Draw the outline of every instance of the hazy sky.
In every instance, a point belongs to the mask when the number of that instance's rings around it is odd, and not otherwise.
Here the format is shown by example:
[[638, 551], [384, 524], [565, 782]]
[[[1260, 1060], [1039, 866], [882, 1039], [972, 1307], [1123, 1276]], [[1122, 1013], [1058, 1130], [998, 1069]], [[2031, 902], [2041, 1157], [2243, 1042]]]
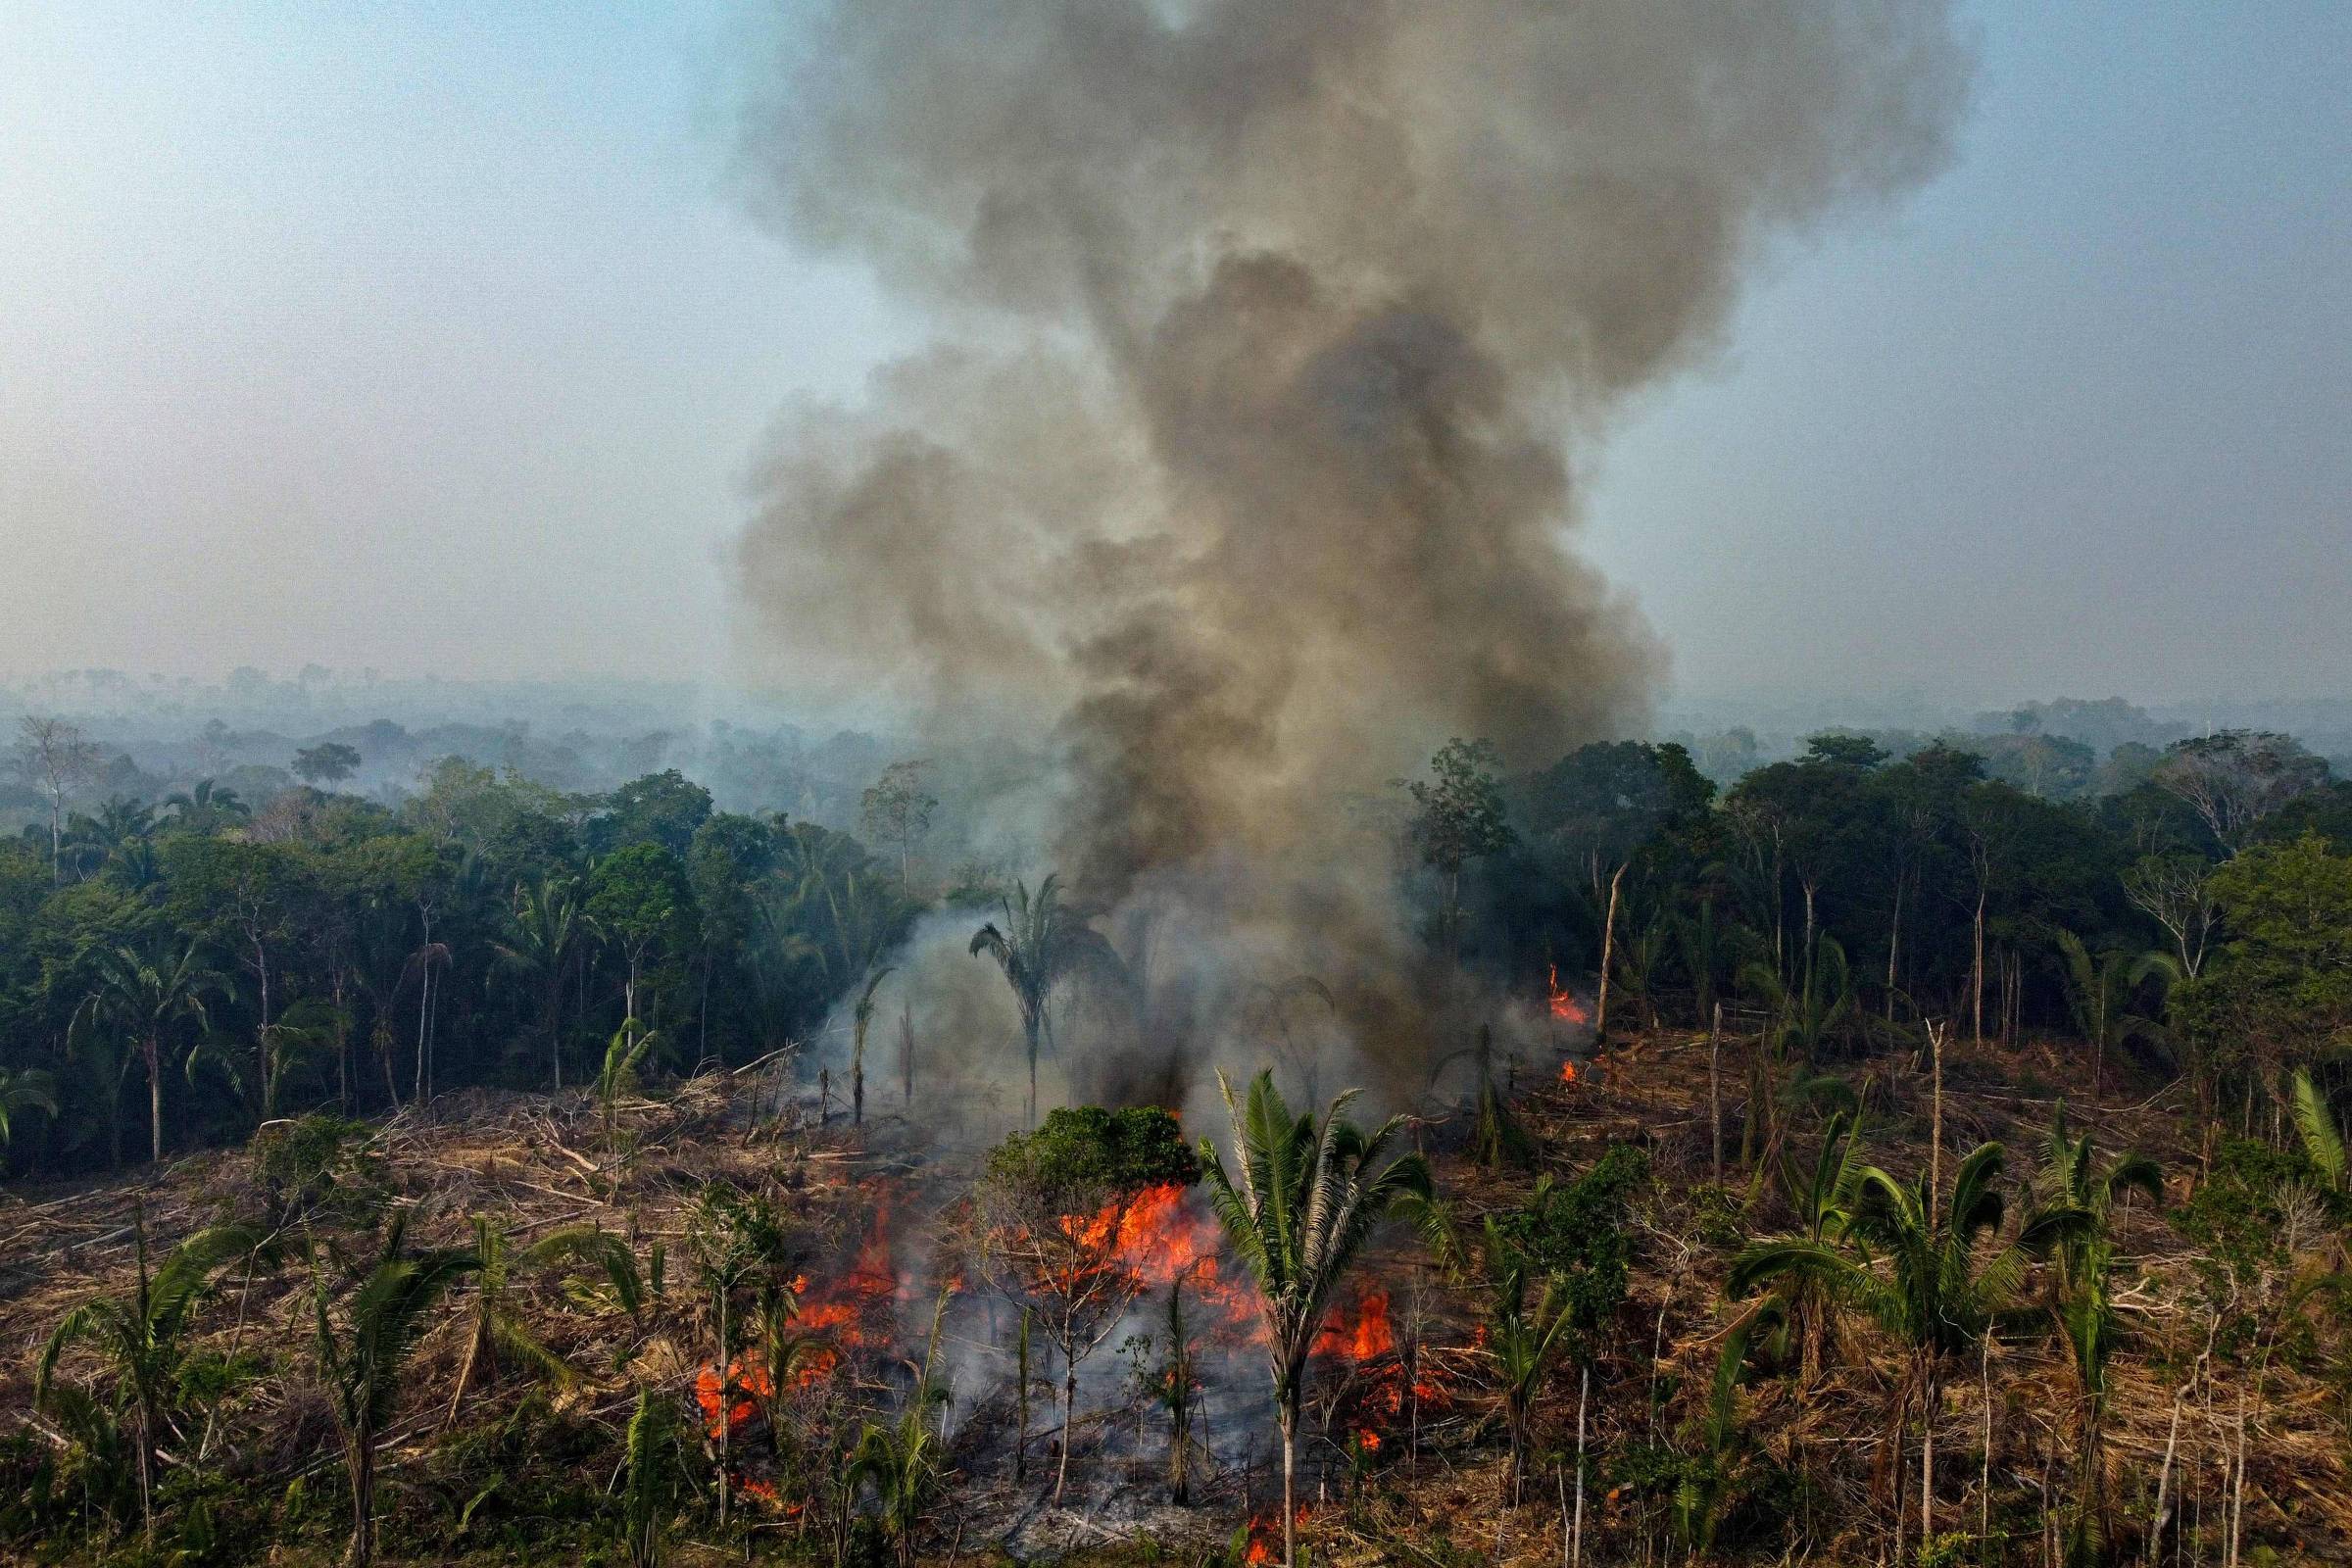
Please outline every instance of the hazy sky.
[[[87, 664], [208, 676], [241, 663], [490, 676], [576, 671], [758, 677], [730, 661], [724, 553], [762, 428], [793, 398], [855, 396], [866, 366], [920, 339], [853, 271], [799, 260], [745, 217], [733, 162], [735, 105], [775, 22], [732, 2], [286, 5], [0, 0], [0, 674]], [[1914, 199], [1780, 259], [1757, 283], [1715, 367], [1655, 392], [1587, 464], [1590, 550], [1669, 640], [1683, 693], [1917, 690], [1960, 702], [2118, 692], [2136, 697], [2352, 696], [2352, 10], [2340, 0], [1984, 1], [1967, 10], [1984, 64], [1955, 167]]]

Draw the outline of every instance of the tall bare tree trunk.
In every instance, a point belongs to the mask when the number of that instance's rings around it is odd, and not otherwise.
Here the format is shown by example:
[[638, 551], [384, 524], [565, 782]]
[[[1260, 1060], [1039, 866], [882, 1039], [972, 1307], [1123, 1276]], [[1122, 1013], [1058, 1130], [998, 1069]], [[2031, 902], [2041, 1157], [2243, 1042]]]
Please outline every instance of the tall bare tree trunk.
[[1973, 1031], [1975, 1042], [1980, 1046], [1984, 1043], [1983, 1006], [1984, 984], [1984, 895], [1981, 886], [1974, 910], [1974, 955], [1972, 966], [1973, 1008]]
[[1590, 1383], [1590, 1365], [1586, 1363], [1581, 1372], [1575, 1457], [1577, 1472], [1571, 1536], [1570, 1568], [1581, 1568], [1581, 1544], [1585, 1491], [1586, 1419]]
[[1898, 876], [1890, 925], [1886, 984], [1886, 1022], [1891, 1032], [1895, 1020], [1895, 1000], [1897, 984], [1900, 924], [1906, 877]]
[[1931, 1045], [1933, 1073], [1930, 1205], [1928, 1220], [1932, 1232], [1937, 1227], [1940, 1204], [1940, 1170], [1942, 1089], [1941, 1062], [1945, 1026], [1937, 1021], [1928, 1025]]
[[1613, 944], [1615, 920], [1619, 902], [1620, 888], [1626, 865], [1621, 862], [1611, 875], [1607, 900], [1594, 1023], [1595, 1042], [1605, 1039], [1608, 1023], [1608, 1008], [1613, 961]]
[[[1053, 1500], [1055, 1507], [1061, 1504], [1065, 1490], [1070, 1453], [1074, 1439], [1075, 1362], [1065, 1346], [1062, 1431], [1055, 1485]], [[1289, 1455], [1286, 1425], [1286, 1484]]]
[[[1287, 1393], [1277, 1406], [1283, 1453], [1283, 1528], [1285, 1568], [1297, 1568], [1296, 1542], [1295, 1466], [1296, 1431], [1298, 1418], [1298, 1396], [1295, 1388]], [[1067, 1445], [1065, 1432], [1064, 1453], [1066, 1457]]]
[[164, 1157], [160, 1054], [160, 1043], [151, 1032], [143, 1042], [142, 1051], [150, 1094], [151, 1125], [151, 1161], [160, 1165]]
[[1932, 1363], [1925, 1377], [1923, 1392], [1922, 1492], [1920, 1506], [1921, 1545], [1923, 1552], [1933, 1540], [1935, 1426], [1939, 1404], [1939, 1389]]
[[1724, 1155], [1720, 1089], [1721, 1004], [1714, 1005], [1709, 1032], [1709, 1097], [1712, 1150], [1712, 1180], [1720, 1188], [1724, 1179]]

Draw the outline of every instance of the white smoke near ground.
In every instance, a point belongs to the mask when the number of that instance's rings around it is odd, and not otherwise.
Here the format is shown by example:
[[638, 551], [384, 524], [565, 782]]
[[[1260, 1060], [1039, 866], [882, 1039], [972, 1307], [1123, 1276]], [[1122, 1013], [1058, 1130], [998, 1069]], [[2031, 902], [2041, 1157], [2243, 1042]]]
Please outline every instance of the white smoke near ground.
[[[761, 211], [802, 246], [855, 257], [937, 325], [941, 346], [881, 369], [864, 407], [800, 409], [773, 435], [736, 563], [764, 674], [913, 712], [937, 743], [1008, 734], [1054, 754], [1046, 857], [1116, 931], [1152, 933], [1142, 1012], [1068, 1075], [1070, 1088], [1180, 1103], [1206, 1060], [1266, 1055], [1250, 998], [1298, 973], [1331, 987], [1343, 1040], [1399, 1084], [1455, 1043], [1438, 1044], [1380, 813], [1349, 810], [1454, 735], [1490, 737], [1521, 767], [1640, 723], [1664, 655], [1634, 610], [1572, 551], [1581, 498], [1566, 453], [1595, 444], [1628, 398], [1717, 349], [1742, 280], [1779, 240], [1916, 184], [1945, 162], [1970, 73], [1945, 0], [844, 0], [800, 16], [747, 140]], [[943, 936], [915, 950], [914, 973], [976, 963]]]

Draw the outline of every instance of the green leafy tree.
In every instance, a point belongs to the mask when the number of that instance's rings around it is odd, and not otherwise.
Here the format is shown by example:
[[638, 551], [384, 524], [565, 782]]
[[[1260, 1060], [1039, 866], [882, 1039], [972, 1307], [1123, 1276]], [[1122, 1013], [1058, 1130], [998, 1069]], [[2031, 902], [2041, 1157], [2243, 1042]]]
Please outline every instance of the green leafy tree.
[[307, 783], [314, 785], [338, 783], [352, 776], [362, 764], [361, 753], [346, 743], [323, 742], [318, 745], [298, 750], [293, 757], [292, 771]]
[[2172, 990], [2172, 1014], [2177, 1028], [2190, 1039], [2201, 1059], [2225, 1062], [2235, 1056], [2248, 1060], [2255, 1082], [2277, 1095], [2288, 1070], [2328, 1059], [2352, 1030], [2352, 855], [2339, 854], [2314, 834], [2283, 843], [2253, 845], [2214, 872], [2211, 883], [2230, 935], [2210, 956], [2201, 973]]
[[51, 1402], [57, 1366], [67, 1348], [84, 1345], [97, 1351], [113, 1380], [117, 1407], [128, 1407], [136, 1422], [135, 1457], [143, 1530], [153, 1541], [159, 1449], [168, 1436], [190, 1352], [190, 1332], [195, 1314], [216, 1274], [228, 1263], [251, 1254], [264, 1239], [249, 1227], [230, 1225], [200, 1231], [176, 1247], [151, 1271], [143, 1211], [134, 1222], [136, 1270], [134, 1288], [128, 1297], [101, 1297], [76, 1305], [55, 1324], [36, 1361], [33, 1396], [37, 1407]]
[[1382, 1159], [1405, 1124], [1397, 1115], [1366, 1134], [1344, 1114], [1355, 1092], [1339, 1095], [1324, 1115], [1291, 1111], [1267, 1071], [1256, 1075], [1240, 1102], [1220, 1073], [1220, 1085], [1232, 1123], [1234, 1167], [1230, 1174], [1210, 1142], [1202, 1140], [1201, 1163], [1224, 1237], [1256, 1285], [1284, 1455], [1284, 1557], [1286, 1568], [1296, 1564], [1296, 1449], [1309, 1351], [1336, 1291], [1381, 1221], [1408, 1202], [1426, 1203], [1433, 1195], [1428, 1164], [1416, 1153]]
[[1514, 842], [1497, 777], [1501, 759], [1491, 741], [1468, 741], [1452, 738], [1431, 760], [1429, 780], [1399, 781], [1416, 806], [1409, 832], [1425, 863], [1439, 876], [1442, 894], [1441, 925], [1448, 952], [1458, 952], [1461, 921], [1460, 877], [1466, 865], [1501, 852]]
[[908, 879], [912, 845], [927, 835], [939, 801], [924, 787], [924, 775], [931, 764], [921, 760], [896, 761], [887, 767], [877, 782], [861, 795], [860, 827], [870, 840], [896, 847], [900, 858], [900, 878], [903, 883]]
[[1057, 987], [1078, 971], [1089, 969], [1115, 975], [1121, 971], [1117, 957], [1107, 941], [1088, 925], [1083, 916], [1063, 902], [1057, 875], [1048, 874], [1033, 896], [1024, 882], [1016, 882], [1014, 893], [1002, 904], [1003, 923], [985, 922], [970, 939], [969, 952], [974, 956], [986, 954], [998, 962], [1019, 1009], [1027, 1057], [1029, 1083], [1027, 1117], [1035, 1127], [1038, 1107], [1037, 1067], [1041, 1039], [1050, 1038], [1049, 1006]]
[[475, 1253], [443, 1248], [413, 1252], [405, 1249], [407, 1210], [400, 1209], [389, 1220], [379, 1256], [336, 1314], [324, 1277], [314, 1280], [313, 1348], [342, 1444], [352, 1503], [352, 1534], [345, 1561], [349, 1568], [368, 1568], [374, 1560], [376, 1455], [377, 1442], [396, 1410], [410, 1354], [447, 1290], [480, 1265]]
[[691, 939], [692, 891], [677, 857], [658, 844], [638, 843], [612, 853], [596, 864], [590, 875], [590, 892], [584, 912], [600, 934], [619, 952], [625, 963], [624, 1013], [629, 1022], [638, 1018], [638, 991], [648, 965], [666, 954], [682, 949]]
[[1632, 1256], [1628, 1205], [1631, 1195], [1646, 1175], [1646, 1160], [1637, 1150], [1619, 1144], [1589, 1171], [1563, 1183], [1545, 1174], [1522, 1206], [1484, 1218], [1479, 1251], [1485, 1264], [1490, 1346], [1495, 1358], [1511, 1456], [1506, 1480], [1515, 1505], [1520, 1500], [1537, 1398], [1557, 1362], [1568, 1357], [1589, 1368], [1600, 1340], [1626, 1298]]
[[604, 800], [605, 810], [588, 824], [587, 839], [591, 852], [602, 856], [635, 847], [658, 847], [676, 858], [685, 856], [697, 831], [712, 816], [710, 792], [672, 768], [624, 783]]

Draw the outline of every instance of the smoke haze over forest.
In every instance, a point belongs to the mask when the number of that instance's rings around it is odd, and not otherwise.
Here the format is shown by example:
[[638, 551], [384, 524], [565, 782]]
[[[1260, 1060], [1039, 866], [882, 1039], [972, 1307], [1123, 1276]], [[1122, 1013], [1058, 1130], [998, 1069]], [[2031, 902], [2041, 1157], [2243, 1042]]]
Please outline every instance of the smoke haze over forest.
[[[298, 24], [258, 4], [171, 16], [107, 4], [13, 7], [0, 99], [0, 285], [20, 307], [0, 329], [0, 503], [11, 565], [0, 585], [0, 671], [90, 666], [211, 678], [236, 663], [497, 678], [626, 672], [733, 687], [771, 681], [765, 643], [730, 632], [728, 541], [755, 512], [764, 430], [795, 398], [858, 401], [867, 371], [937, 334], [857, 256], [827, 259], [768, 224], [779, 147], [746, 163], [741, 135], [778, 51], [808, 44], [808, 8], [614, 7], [591, 29], [567, 7], [456, 21], [416, 8]], [[2097, 7], [1961, 6], [1954, 31], [1977, 61], [1941, 171], [1909, 197], [1765, 255], [1745, 303], [1706, 324], [1669, 374], [1599, 421], [1537, 418], [1580, 477], [1588, 558], [1672, 653], [1671, 692], [1691, 697], [1847, 691], [1968, 710], [2058, 691], [2119, 691], [2137, 700], [2333, 696], [2352, 658], [2343, 618], [2348, 197], [2329, 172], [2352, 152], [2343, 12], [2320, 5], [2186, 8], [2119, 24]]]

